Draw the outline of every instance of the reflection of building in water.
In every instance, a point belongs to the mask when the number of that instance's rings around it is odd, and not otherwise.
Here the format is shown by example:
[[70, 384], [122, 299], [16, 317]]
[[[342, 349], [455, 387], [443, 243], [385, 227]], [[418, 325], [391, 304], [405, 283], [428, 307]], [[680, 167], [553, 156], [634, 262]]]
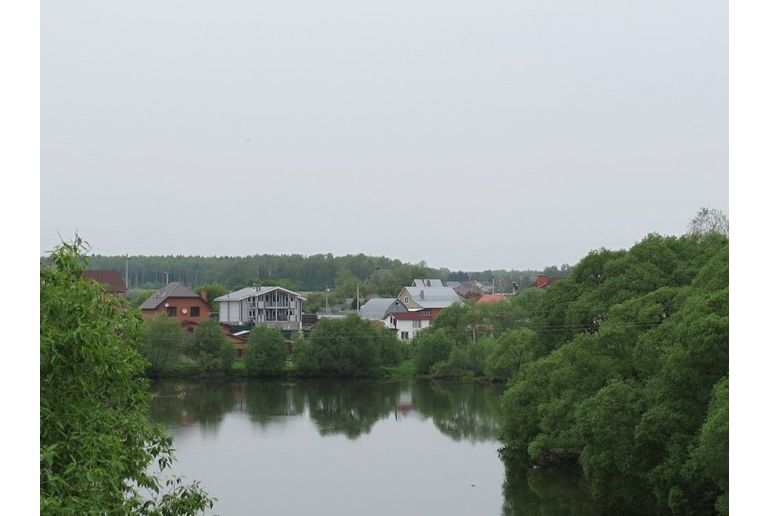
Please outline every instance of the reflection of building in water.
[[288, 383], [283, 385], [285, 389], [285, 402], [284, 404], [285, 410], [283, 415], [288, 416], [292, 416], [300, 414], [303, 412], [303, 407], [298, 408], [295, 404], [294, 394], [294, 390], [295, 384]]
[[234, 390], [234, 397], [236, 401], [236, 406], [238, 407], [238, 411], [243, 412], [244, 410], [245, 388], [244, 383], [240, 383], [235, 385]]
[[193, 417], [184, 408], [181, 412], [181, 422], [184, 427], [192, 425], [195, 421]]
[[410, 392], [402, 392], [399, 396], [399, 398], [396, 404], [394, 414], [397, 421], [400, 413], [402, 417], [406, 415], [413, 410], [413, 406]]

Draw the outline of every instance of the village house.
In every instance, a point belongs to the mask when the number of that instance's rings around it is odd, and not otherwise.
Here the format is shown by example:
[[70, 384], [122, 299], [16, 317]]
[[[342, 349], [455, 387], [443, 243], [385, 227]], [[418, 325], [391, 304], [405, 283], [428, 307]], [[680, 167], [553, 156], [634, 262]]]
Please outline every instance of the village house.
[[452, 304], [462, 302], [462, 298], [451, 288], [443, 286], [440, 280], [414, 280], [413, 285], [408, 287], [403, 287], [396, 298], [409, 310], [419, 310], [431, 308], [436, 308], [443, 309]]
[[151, 318], [164, 313], [179, 320], [183, 327], [188, 331], [192, 332], [195, 326], [208, 318], [211, 310], [207, 300], [205, 288], [200, 295], [178, 282], [171, 282], [157, 291], [140, 305], [141, 314], [144, 320]]
[[430, 324], [444, 308], [456, 303], [461, 303], [462, 299], [452, 288], [444, 286], [441, 280], [433, 279], [414, 279], [412, 286], [404, 287], [399, 293], [396, 299], [397, 304], [390, 305], [399, 310], [386, 309], [385, 315], [382, 319], [384, 326], [396, 332], [399, 339], [404, 340], [412, 340], [418, 332], [430, 326]]
[[396, 298], [372, 298], [359, 308], [359, 316], [363, 319], [380, 322], [384, 324], [383, 321], [388, 314], [398, 312], [405, 312], [409, 310]]
[[263, 325], [273, 328], [284, 330], [302, 330], [302, 314], [303, 302], [307, 300], [297, 293], [281, 287], [273, 286], [254, 286], [244, 288], [218, 297], [214, 301], [219, 302], [219, 323], [231, 325]]
[[432, 321], [440, 310], [432, 309], [390, 313], [385, 317], [384, 322], [385, 326], [394, 331], [400, 340], [408, 341], [413, 339], [419, 331], [429, 327]]

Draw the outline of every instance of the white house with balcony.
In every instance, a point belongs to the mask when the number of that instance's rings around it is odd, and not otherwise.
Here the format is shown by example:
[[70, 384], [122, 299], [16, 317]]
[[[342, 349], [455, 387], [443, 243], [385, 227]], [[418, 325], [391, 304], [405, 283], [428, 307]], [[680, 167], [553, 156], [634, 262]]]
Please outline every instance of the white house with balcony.
[[394, 312], [386, 315], [383, 320], [385, 327], [393, 330], [398, 338], [406, 341], [414, 339], [417, 333], [429, 327], [433, 318], [432, 310], [417, 310], [415, 311]]
[[302, 330], [302, 310], [305, 299], [297, 293], [281, 287], [271, 286], [263, 286], [261, 287], [247, 287], [218, 297], [214, 301], [219, 302], [219, 322], [231, 325], [261, 325], [284, 330]]

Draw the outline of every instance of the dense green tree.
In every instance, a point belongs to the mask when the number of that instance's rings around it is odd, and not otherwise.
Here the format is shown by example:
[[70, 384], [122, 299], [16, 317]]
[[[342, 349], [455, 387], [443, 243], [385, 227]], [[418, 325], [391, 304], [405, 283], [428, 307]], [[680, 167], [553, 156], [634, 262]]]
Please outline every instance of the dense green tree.
[[645, 407], [641, 386], [635, 382], [615, 380], [598, 390], [595, 395], [581, 403], [577, 408], [576, 428], [583, 446], [580, 456], [580, 462], [594, 497], [602, 502], [611, 512], [650, 514], [651, 491], [645, 479], [642, 466], [643, 450], [637, 449], [634, 433]]
[[710, 403], [706, 418], [701, 428], [688, 465], [689, 475], [694, 476], [701, 475], [716, 485], [719, 492], [715, 505], [716, 511], [721, 514], [728, 514], [729, 496], [729, 463], [726, 459], [729, 455], [729, 416], [728, 405], [729, 397], [727, 376], [714, 387], [714, 394]]
[[244, 356], [244, 361], [247, 369], [250, 373], [263, 376], [270, 375], [277, 375], [283, 373], [288, 355], [288, 351], [284, 342], [284, 337], [280, 331], [263, 326], [256, 326], [250, 331], [247, 345]]
[[502, 439], [511, 447], [526, 448], [532, 460], [542, 461], [579, 457], [589, 488], [609, 513], [670, 512], [677, 514], [702, 514], [726, 510], [728, 481], [725, 467], [727, 451], [728, 297], [728, 240], [716, 230], [677, 238], [650, 235], [626, 251], [600, 251], [591, 253], [577, 264], [568, 275], [545, 291], [526, 331], [534, 332], [516, 346], [510, 333], [497, 338], [497, 348], [489, 355], [487, 373], [494, 377], [493, 363], [500, 361], [504, 372], [508, 349], [527, 353], [502, 399], [503, 418]]
[[147, 372], [150, 376], [157, 376], [166, 370], [168, 366], [172, 365], [183, 351], [185, 334], [178, 319], [169, 317], [164, 313], [145, 321], [143, 334], [138, 342], [138, 350], [148, 361]]
[[295, 338], [291, 355], [291, 359], [297, 370], [302, 374], [310, 376], [315, 376], [320, 374], [320, 369], [317, 356], [317, 348], [312, 345], [309, 338], [305, 338], [300, 334]]
[[160, 428], [149, 423], [147, 382], [138, 378], [147, 364], [135, 348], [140, 335], [140, 321], [113, 296], [106, 293], [100, 284], [81, 278], [86, 265], [83, 242], [77, 237], [73, 243], [64, 243], [52, 253], [50, 263], [40, 270], [40, 508], [42, 514], [194, 514], [211, 505], [212, 501], [194, 483], [190, 488], [172, 480], [170, 488], [147, 469], [155, 463], [165, 471], [172, 462], [172, 442]]
[[522, 365], [534, 359], [534, 343], [536, 334], [533, 330], [526, 328], [507, 331], [495, 340], [486, 361], [484, 372], [490, 378], [496, 380], [506, 380], [514, 378]]
[[235, 358], [235, 351], [233, 347], [228, 341], [220, 327], [219, 323], [214, 319], [207, 319], [196, 326], [187, 354], [196, 362], [204, 374], [222, 374], [229, 371]]
[[431, 332], [420, 333], [414, 342], [415, 350], [415, 362], [418, 374], [428, 374], [433, 366], [440, 362], [448, 360], [453, 348], [456, 344], [454, 340], [448, 335], [445, 329], [441, 329]]
[[381, 327], [374, 327], [380, 358], [383, 366], [397, 366], [408, 358], [410, 348], [408, 343], [398, 339], [393, 332]]
[[442, 310], [426, 331], [420, 333], [424, 335], [431, 334], [443, 330], [446, 335], [458, 341], [467, 341], [472, 337], [471, 304], [467, 303], [457, 303], [447, 307]]
[[306, 345], [304, 342], [295, 352], [295, 361], [299, 373], [309, 375], [338, 376], [348, 376], [357, 377], [378, 375], [382, 364], [381, 350], [382, 329], [374, 326], [369, 322], [355, 315], [341, 319], [324, 318], [320, 320], [312, 331]]

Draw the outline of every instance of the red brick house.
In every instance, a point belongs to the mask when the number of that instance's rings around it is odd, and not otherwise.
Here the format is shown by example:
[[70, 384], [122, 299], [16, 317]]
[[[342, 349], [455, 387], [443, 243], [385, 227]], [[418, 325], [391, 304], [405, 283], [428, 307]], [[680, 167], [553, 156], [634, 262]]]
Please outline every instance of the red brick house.
[[534, 286], [541, 289], [549, 286], [553, 283], [554, 279], [544, 274], [537, 274]]
[[83, 273], [83, 277], [91, 279], [100, 283], [106, 286], [107, 292], [121, 294], [125, 294], [127, 291], [127, 287], [124, 281], [120, 275], [116, 270], [100, 270], [95, 269], [91, 270], [85, 270]]
[[142, 316], [145, 320], [164, 313], [171, 317], [176, 317], [187, 331], [192, 331], [198, 323], [207, 319], [211, 310], [206, 298], [204, 289], [203, 297], [185, 286], [178, 282], [171, 282], [160, 289], [140, 305]]

